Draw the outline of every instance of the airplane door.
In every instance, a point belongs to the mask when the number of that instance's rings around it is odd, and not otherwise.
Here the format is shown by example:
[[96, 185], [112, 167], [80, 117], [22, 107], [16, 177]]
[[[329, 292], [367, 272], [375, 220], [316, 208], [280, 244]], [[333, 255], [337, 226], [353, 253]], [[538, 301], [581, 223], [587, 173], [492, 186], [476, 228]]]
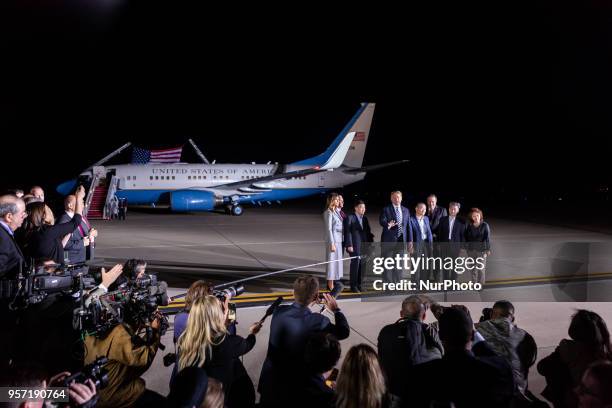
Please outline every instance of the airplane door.
[[318, 187], [325, 187], [325, 172], [320, 172], [322, 173], [319, 173], [318, 183]]

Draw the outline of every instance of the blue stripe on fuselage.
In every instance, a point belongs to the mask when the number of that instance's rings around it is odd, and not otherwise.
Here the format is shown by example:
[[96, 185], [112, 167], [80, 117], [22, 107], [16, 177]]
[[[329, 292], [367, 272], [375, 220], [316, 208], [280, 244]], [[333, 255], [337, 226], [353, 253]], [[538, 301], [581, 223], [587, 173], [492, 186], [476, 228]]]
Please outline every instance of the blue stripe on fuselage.
[[161, 195], [169, 192], [172, 190], [117, 190], [116, 195], [119, 198], [123, 198], [127, 199], [129, 206], [130, 204], [137, 205], [149, 205], [158, 203], [160, 201]]
[[[266, 201], [287, 200], [305, 197], [312, 195], [321, 194], [326, 192], [330, 189], [324, 188], [303, 188], [299, 189], [276, 189], [256, 195], [246, 196], [240, 196], [239, 203], [248, 203], [260, 201]], [[128, 204], [137, 205], [151, 205], [159, 202], [163, 194], [170, 193], [174, 190], [118, 190], [116, 194], [118, 198], [127, 198]], [[193, 190], [196, 191], [207, 191], [205, 190]]]

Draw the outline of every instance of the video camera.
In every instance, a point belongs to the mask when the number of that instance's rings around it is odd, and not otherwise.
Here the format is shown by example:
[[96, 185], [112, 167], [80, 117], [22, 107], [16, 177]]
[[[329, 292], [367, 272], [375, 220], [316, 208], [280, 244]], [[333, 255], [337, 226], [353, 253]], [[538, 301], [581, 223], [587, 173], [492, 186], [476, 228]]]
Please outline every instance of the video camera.
[[41, 302], [50, 294], [63, 292], [70, 293], [76, 293], [83, 289], [90, 289], [96, 286], [96, 281], [92, 276], [81, 274], [73, 275], [73, 271], [83, 268], [85, 263], [66, 265], [53, 264], [49, 265], [43, 265], [36, 267], [32, 264], [26, 274], [20, 274], [15, 280], [4, 280], [0, 281], [0, 299], [12, 299], [11, 306], [13, 309], [24, 308], [31, 304], [36, 304]]
[[146, 326], [158, 317], [160, 320], [160, 332], [163, 336], [169, 327], [168, 318], [157, 311], [158, 307], [168, 305], [167, 283], [163, 281], [158, 281], [156, 275], [148, 274], [141, 278], [129, 281], [117, 290], [97, 296], [92, 296], [79, 308], [75, 310], [75, 318], [74, 323], [75, 329], [87, 332], [98, 336], [104, 334], [118, 324], [122, 323], [126, 320], [137, 326]]

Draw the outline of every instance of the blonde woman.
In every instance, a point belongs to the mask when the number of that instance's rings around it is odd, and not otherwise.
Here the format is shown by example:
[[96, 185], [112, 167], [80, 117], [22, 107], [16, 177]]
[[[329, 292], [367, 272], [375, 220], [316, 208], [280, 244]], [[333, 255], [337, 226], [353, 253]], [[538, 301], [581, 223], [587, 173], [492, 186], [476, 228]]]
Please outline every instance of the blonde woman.
[[339, 205], [339, 196], [335, 193], [331, 193], [327, 198], [327, 202], [326, 209], [323, 214], [325, 233], [326, 259], [329, 263], [326, 264], [327, 279], [327, 286], [332, 296], [336, 297], [342, 291], [342, 285], [340, 280], [343, 276], [343, 262], [341, 262], [343, 249], [342, 245], [343, 239], [343, 221], [338, 211]]
[[199, 299], [212, 294], [212, 289], [213, 285], [203, 280], [197, 280], [190, 285], [185, 297], [185, 305], [183, 311], [175, 315], [174, 322], [174, 332], [173, 339], [175, 344], [176, 344], [180, 335], [184, 332], [186, 327], [190, 309], [195, 300]]
[[336, 408], [394, 408], [399, 407], [399, 402], [398, 398], [388, 393], [385, 383], [385, 379], [376, 352], [371, 346], [364, 344], [359, 344], [350, 349], [345, 358], [341, 368], [336, 387]]
[[219, 380], [223, 385], [227, 407], [249, 407], [254, 405], [255, 399], [255, 392], [253, 384], [239, 358], [250, 351], [254, 346], [256, 341], [255, 336], [261, 328], [261, 324], [255, 322], [249, 329], [249, 336], [245, 339], [239, 336], [228, 333], [226, 323], [228, 309], [214, 296], [208, 295], [195, 300], [191, 306], [186, 328], [177, 340], [177, 367], [179, 372], [187, 367], [203, 367], [209, 377]]

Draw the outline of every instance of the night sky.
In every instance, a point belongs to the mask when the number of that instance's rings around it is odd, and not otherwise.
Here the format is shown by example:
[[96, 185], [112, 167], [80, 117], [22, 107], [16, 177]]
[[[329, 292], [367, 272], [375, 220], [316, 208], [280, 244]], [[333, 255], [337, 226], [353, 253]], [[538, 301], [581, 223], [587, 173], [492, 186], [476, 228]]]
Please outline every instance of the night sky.
[[[25, 187], [38, 182], [50, 190], [127, 141], [150, 148], [178, 145], [193, 137], [209, 159], [221, 162], [291, 162], [323, 152], [364, 100], [378, 103], [364, 164], [410, 159], [410, 165], [371, 175], [352, 190], [372, 193], [398, 187], [417, 196], [431, 191], [491, 206], [528, 200], [544, 203], [562, 198], [568, 202], [587, 201], [609, 206], [612, 117], [612, 15], [603, 2], [575, 8], [556, 2], [535, 4], [523, 9], [506, 9], [499, 6], [451, 10], [398, 9], [355, 5], [339, 9], [309, 4], [296, 8], [233, 5], [222, 11], [203, 3], [193, 7], [175, 2], [102, 0], [79, 2], [22, 1], [0, 14], [3, 71], [0, 98], [0, 130], [3, 146], [0, 188]], [[195, 161], [197, 157], [186, 147], [184, 159]]]

